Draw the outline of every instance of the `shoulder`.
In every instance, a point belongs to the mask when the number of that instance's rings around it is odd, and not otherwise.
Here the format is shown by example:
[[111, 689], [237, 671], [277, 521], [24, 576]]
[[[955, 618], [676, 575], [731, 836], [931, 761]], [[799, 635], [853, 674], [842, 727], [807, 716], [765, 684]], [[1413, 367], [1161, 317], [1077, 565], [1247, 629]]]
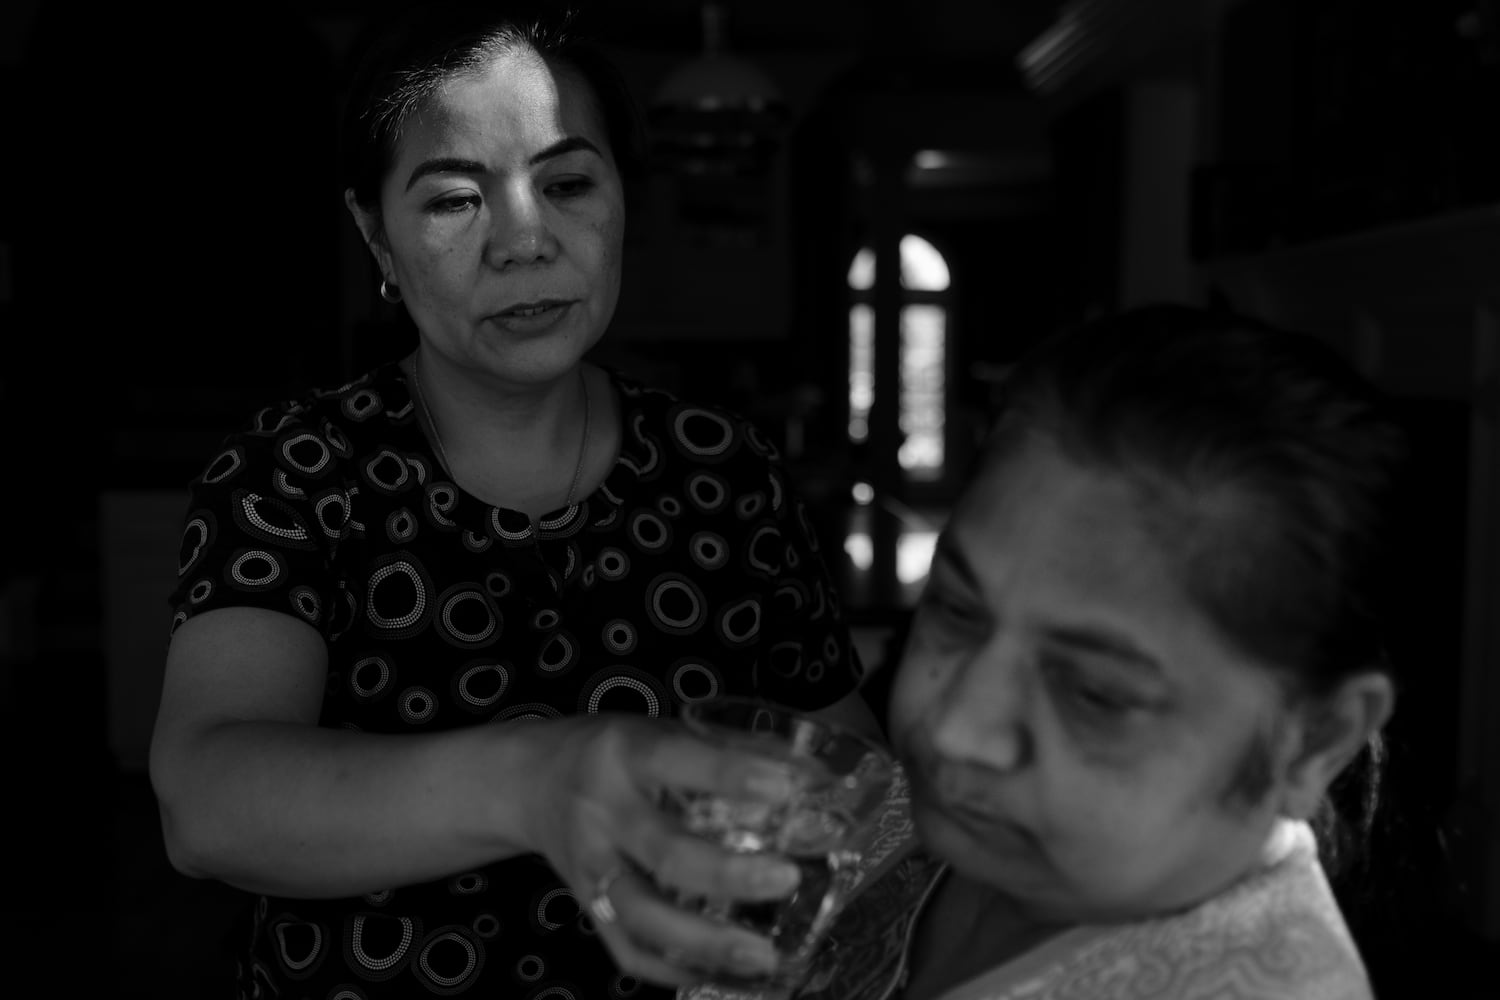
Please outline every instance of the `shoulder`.
[[611, 376], [622, 398], [627, 425], [635, 420], [667, 433], [673, 446], [694, 458], [727, 460], [744, 450], [764, 461], [779, 463], [782, 458], [780, 450], [772, 436], [740, 411], [702, 396], [682, 394], [672, 390], [647, 384], [619, 371], [611, 370]]
[[1205, 908], [1204, 924], [1220, 923], [1227, 928], [1221, 975], [1228, 981], [1244, 984], [1243, 993], [1228, 992], [1231, 997], [1335, 998], [1339, 1000], [1371, 1000], [1373, 995], [1367, 971], [1319, 860], [1315, 834], [1305, 822], [1283, 821], [1274, 833], [1272, 844], [1273, 858], [1261, 871]]
[[362, 425], [382, 416], [394, 416], [409, 409], [411, 404], [404, 376], [397, 364], [391, 362], [379, 366], [341, 383], [311, 387], [297, 396], [269, 401], [251, 413], [237, 430], [240, 435], [260, 438], [273, 437], [288, 430], [334, 422], [346, 425]]
[[612, 369], [611, 376], [622, 400], [622, 458], [646, 478], [664, 474], [687, 476], [690, 488], [748, 504], [744, 517], [768, 506], [779, 512], [790, 491], [782, 454], [776, 440], [754, 421], [736, 409], [700, 396], [691, 396], [644, 383]]
[[193, 486], [211, 485], [241, 473], [246, 467], [257, 467], [268, 473], [275, 471], [291, 480], [324, 479], [341, 465], [367, 452], [378, 450], [393, 424], [409, 422], [411, 404], [398, 366], [389, 362], [343, 383], [311, 388], [295, 397], [272, 400], [253, 411], [222, 439], [218, 451], [210, 457]]
[[1232, 929], [1225, 963], [1231, 969], [1238, 965], [1292, 996], [1369, 997], [1369, 985], [1364, 965], [1319, 860], [1315, 835], [1306, 822], [1282, 821], [1272, 835], [1269, 863], [1260, 871], [1204, 909], [1207, 922], [1222, 921]]
[[[1140, 987], [1151, 981], [1150, 995], [1180, 1000], [1372, 1000], [1369, 978], [1316, 857], [1316, 846], [1305, 824], [1287, 824], [1281, 832], [1287, 848], [1271, 863], [1229, 891], [1185, 913], [1128, 926], [1098, 936], [1053, 970], [1064, 982], [1112, 971]], [[1126, 989], [1120, 996], [1137, 996]]]

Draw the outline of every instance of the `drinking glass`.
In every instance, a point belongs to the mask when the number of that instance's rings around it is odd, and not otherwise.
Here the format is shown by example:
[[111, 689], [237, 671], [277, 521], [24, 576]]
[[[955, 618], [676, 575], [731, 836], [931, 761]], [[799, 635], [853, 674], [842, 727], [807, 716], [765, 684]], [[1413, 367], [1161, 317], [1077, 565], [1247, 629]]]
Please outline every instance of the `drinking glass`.
[[681, 715], [686, 727], [707, 741], [787, 763], [793, 777], [793, 794], [781, 804], [731, 800], [708, 793], [674, 788], [663, 789], [662, 805], [689, 830], [737, 853], [769, 852], [784, 856], [798, 867], [802, 876], [794, 892], [785, 898], [762, 902], [678, 897], [678, 903], [705, 915], [735, 923], [771, 939], [781, 959], [773, 976], [752, 981], [719, 977], [716, 982], [787, 996], [807, 973], [813, 956], [841, 908], [857, 862], [896, 771], [889, 750], [852, 731], [789, 708], [748, 698], [722, 698], [688, 705]]

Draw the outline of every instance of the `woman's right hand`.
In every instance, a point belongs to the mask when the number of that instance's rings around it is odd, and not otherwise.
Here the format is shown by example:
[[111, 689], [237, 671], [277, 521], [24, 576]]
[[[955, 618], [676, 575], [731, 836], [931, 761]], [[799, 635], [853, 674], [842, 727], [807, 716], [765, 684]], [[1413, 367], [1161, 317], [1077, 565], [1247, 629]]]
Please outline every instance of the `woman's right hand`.
[[[792, 795], [792, 777], [787, 765], [709, 744], [675, 723], [636, 716], [607, 714], [538, 722], [552, 729], [548, 781], [537, 781], [528, 819], [528, 839], [570, 886], [581, 905], [593, 910], [601, 937], [623, 971], [661, 985], [687, 985], [726, 973], [748, 979], [772, 972], [777, 958], [768, 938], [694, 914], [674, 903], [666, 893], [761, 902], [789, 895], [797, 884], [798, 870], [786, 859], [768, 855], [736, 854], [691, 833], [658, 806], [661, 788], [711, 793], [738, 800], [780, 802]], [[591, 906], [602, 893], [605, 903]]]
[[251, 892], [300, 898], [340, 898], [443, 877], [530, 851], [545, 856], [586, 907], [605, 876], [626, 872], [605, 887], [617, 919], [598, 929], [623, 970], [665, 985], [703, 980], [707, 974], [757, 969], [772, 956], [769, 941], [740, 929], [721, 926], [676, 906], [660, 891], [761, 901], [787, 895], [795, 883], [794, 868], [777, 859], [733, 854], [686, 832], [657, 806], [658, 789], [669, 786], [772, 801], [789, 793], [789, 776], [772, 762], [710, 747], [674, 723], [637, 716], [597, 715], [475, 726], [429, 734], [391, 735], [316, 726], [327, 670], [326, 648], [316, 630], [287, 614], [250, 608], [212, 610], [186, 621], [172, 637], [151, 754], [151, 778], [161, 806], [168, 854], [177, 869], [195, 877], [213, 877]]

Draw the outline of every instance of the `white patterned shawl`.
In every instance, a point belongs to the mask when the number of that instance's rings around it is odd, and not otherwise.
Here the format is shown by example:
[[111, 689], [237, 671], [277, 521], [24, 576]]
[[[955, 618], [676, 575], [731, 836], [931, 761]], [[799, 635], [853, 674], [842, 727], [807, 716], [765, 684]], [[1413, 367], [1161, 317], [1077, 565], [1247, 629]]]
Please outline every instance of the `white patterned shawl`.
[[[1314, 835], [1305, 822], [1282, 821], [1273, 833], [1263, 866], [1225, 892], [1183, 913], [1129, 924], [1074, 927], [1016, 958], [948, 990], [944, 1000], [1373, 1000], [1366, 971], [1319, 862]], [[805, 1000], [900, 1000], [912, 927], [924, 903], [944, 873], [944, 865], [917, 850], [903, 782], [894, 792], [850, 892], [850, 901], [834, 926], [808, 980], [796, 996]], [[679, 1000], [770, 1000], [771, 994], [706, 985], [678, 991]]]

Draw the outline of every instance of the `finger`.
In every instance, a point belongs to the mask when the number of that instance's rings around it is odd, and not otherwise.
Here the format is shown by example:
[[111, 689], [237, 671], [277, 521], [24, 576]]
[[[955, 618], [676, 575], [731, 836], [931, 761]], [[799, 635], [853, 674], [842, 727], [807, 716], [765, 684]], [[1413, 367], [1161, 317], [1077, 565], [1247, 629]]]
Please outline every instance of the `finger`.
[[774, 971], [779, 960], [771, 940], [740, 927], [688, 911], [661, 896], [649, 881], [634, 872], [615, 881], [611, 896], [617, 921], [601, 930], [616, 949], [617, 960], [639, 977], [682, 985], [727, 973], [742, 978], [765, 977]]
[[668, 891], [683, 895], [723, 900], [758, 902], [784, 898], [795, 890], [800, 880], [799, 868], [783, 856], [769, 853], [736, 853], [702, 837], [679, 829], [660, 832], [644, 840], [638, 858], [657, 885]]
[[804, 782], [805, 764], [787, 758], [783, 750], [778, 756], [774, 743], [763, 746], [725, 745], [706, 740], [685, 730], [669, 731], [657, 737], [646, 753], [638, 757], [637, 781], [649, 795], [662, 788], [702, 792], [745, 801], [786, 802]]
[[690, 987], [712, 980], [715, 974], [709, 971], [693, 967], [684, 955], [673, 953], [658, 954], [639, 944], [625, 931], [616, 928], [601, 934], [615, 964], [626, 974], [658, 986], [669, 987]]

